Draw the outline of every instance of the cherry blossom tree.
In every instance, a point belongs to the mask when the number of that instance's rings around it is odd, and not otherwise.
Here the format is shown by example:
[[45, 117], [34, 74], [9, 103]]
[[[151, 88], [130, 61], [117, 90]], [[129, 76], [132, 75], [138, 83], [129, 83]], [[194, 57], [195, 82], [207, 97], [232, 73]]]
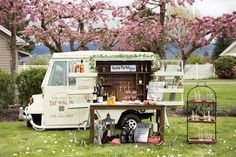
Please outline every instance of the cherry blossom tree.
[[[161, 57], [161, 58], [165, 59], [165, 54], [164, 47], [167, 42], [171, 42], [174, 46], [180, 48], [181, 57], [184, 61], [184, 65], [187, 59], [191, 54], [195, 50], [200, 47], [208, 44], [218, 35], [223, 31], [228, 32], [229, 37], [235, 36], [235, 14], [225, 14], [220, 17], [216, 18], [211, 17], [207, 17], [199, 18], [201, 17], [193, 18], [180, 17], [176, 14], [166, 14], [166, 5], [179, 6], [183, 6], [187, 3], [191, 5], [194, 3], [194, 0], [178, 0], [177, 2], [173, 0], [143, 0], [141, 1], [137, 1], [133, 4], [131, 6], [119, 8], [113, 11], [113, 15], [120, 18], [121, 27], [118, 28], [119, 32], [116, 38], [119, 40], [118, 45], [118, 49], [125, 50], [133, 50], [152, 51], [154, 45], [158, 51]], [[150, 9], [152, 13], [147, 13]]]
[[17, 69], [16, 70], [17, 60], [17, 56], [16, 37], [16, 30], [17, 26], [21, 26], [23, 22], [24, 23], [26, 15], [25, 8], [25, 6], [28, 4], [23, 0], [0, 0], [0, 23], [8, 23], [10, 28], [11, 33], [11, 37], [10, 42], [11, 40], [10, 46], [11, 56], [10, 63], [11, 71], [12, 73], [16, 73]]
[[173, 18], [169, 21], [167, 25], [168, 31], [168, 37], [169, 43], [173, 46], [178, 49], [180, 50], [176, 52], [179, 53], [180, 59], [182, 59], [185, 65], [187, 60], [193, 52], [197, 49], [201, 47], [203, 47], [211, 43], [216, 37], [221, 35], [224, 31], [228, 39], [229, 38], [235, 38], [236, 36], [236, 15], [234, 14], [225, 14], [221, 16], [216, 18], [211, 17], [207, 17], [192, 19], [185, 18], [181, 17], [177, 17]]
[[118, 33], [119, 35], [119, 31], [116, 29], [112, 28], [108, 29], [110, 28], [104, 28], [99, 34], [97, 40], [95, 42], [96, 46], [97, 44], [98, 50], [100, 50], [111, 51], [116, 49], [117, 45], [119, 41], [117, 38]]
[[[93, 2], [92, 0], [82, 0], [79, 4], [75, 1], [70, 2], [62, 0], [58, 1], [48, 0], [32, 0], [27, 8], [27, 12], [28, 12], [31, 23], [23, 32], [26, 35], [30, 36], [36, 40], [36, 42], [41, 43], [48, 47], [52, 52], [62, 52], [62, 44], [69, 44], [72, 51], [83, 49], [83, 50], [88, 49], [87, 44], [97, 39], [98, 34], [102, 31], [101, 27], [106, 27], [105, 23], [108, 17], [104, 12], [105, 10], [109, 10], [110, 8], [109, 4], [104, 2], [100, 1]], [[100, 28], [96, 27], [96, 23], [104, 23]], [[80, 44], [74, 44], [78, 42]]]
[[119, 40], [118, 49], [123, 50], [130, 50], [153, 51], [158, 51], [162, 59], [166, 58], [165, 54], [164, 47], [166, 40], [165, 24], [166, 14], [166, 5], [174, 5], [172, 6], [181, 5], [185, 5], [186, 3], [193, 4], [194, 0], [178, 0], [177, 2], [174, 0], [137, 0], [130, 6], [117, 8], [113, 10], [113, 16], [120, 18], [121, 27], [117, 29], [119, 29], [119, 33], [117, 36], [117, 40]]

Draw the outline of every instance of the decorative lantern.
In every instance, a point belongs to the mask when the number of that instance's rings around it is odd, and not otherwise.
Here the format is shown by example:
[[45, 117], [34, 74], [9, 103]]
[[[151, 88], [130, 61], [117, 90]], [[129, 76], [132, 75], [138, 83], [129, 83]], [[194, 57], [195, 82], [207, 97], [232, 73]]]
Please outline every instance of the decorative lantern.
[[109, 113], [108, 113], [106, 118], [102, 120], [102, 123], [105, 128], [106, 131], [107, 129], [107, 136], [111, 137], [112, 136], [115, 134], [115, 119], [111, 119]]

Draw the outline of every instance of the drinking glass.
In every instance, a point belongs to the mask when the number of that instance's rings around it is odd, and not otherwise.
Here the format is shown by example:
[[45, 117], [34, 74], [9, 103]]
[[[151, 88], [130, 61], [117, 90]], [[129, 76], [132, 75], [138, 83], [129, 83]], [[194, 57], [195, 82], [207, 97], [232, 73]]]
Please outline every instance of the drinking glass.
[[113, 105], [113, 99], [110, 95], [107, 99], [107, 104], [109, 105]]
[[111, 96], [112, 105], [113, 103], [114, 105], [116, 101], [116, 97], [115, 96]]
[[131, 99], [134, 100], [137, 98], [137, 91], [135, 90], [134, 89], [131, 93]]
[[126, 92], [125, 90], [125, 97], [128, 102], [130, 99], [130, 95], [131, 97], [130, 92], [128, 89]]

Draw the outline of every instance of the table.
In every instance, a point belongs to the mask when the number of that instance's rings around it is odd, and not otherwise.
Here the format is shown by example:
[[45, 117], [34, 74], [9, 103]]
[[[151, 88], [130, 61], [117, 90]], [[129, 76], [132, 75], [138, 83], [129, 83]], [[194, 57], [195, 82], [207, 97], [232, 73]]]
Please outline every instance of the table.
[[158, 120], [158, 116], [160, 116], [160, 126], [159, 126], [161, 134], [160, 133], [160, 138], [163, 143], [164, 141], [164, 130], [165, 132], [164, 123], [165, 122], [164, 111], [166, 106], [162, 105], [142, 105], [144, 104], [139, 105], [139, 104], [134, 105], [129, 104], [113, 105], [95, 104], [91, 104], [90, 107], [90, 143], [94, 143], [94, 116], [95, 110], [126, 110], [131, 109], [138, 110], [143, 109], [147, 110], [148, 109], [152, 110], [156, 110], [156, 120]]

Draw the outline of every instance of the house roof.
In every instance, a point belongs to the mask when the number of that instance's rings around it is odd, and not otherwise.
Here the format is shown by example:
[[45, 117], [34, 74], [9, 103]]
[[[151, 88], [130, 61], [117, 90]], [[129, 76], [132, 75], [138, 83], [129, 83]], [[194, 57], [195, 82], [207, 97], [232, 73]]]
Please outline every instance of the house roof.
[[[16, 44], [19, 45], [25, 45], [28, 43], [26, 41], [21, 38], [17, 36], [16, 37]], [[0, 31], [4, 33], [8, 36], [11, 37], [11, 31], [10, 31], [6, 28], [1, 25], [0, 26]]]
[[221, 53], [220, 56], [235, 56], [236, 58], [236, 41], [235, 41]]
[[18, 52], [19, 56], [23, 57], [27, 57], [28, 56], [32, 57], [33, 56], [29, 53], [22, 51], [19, 50]]

